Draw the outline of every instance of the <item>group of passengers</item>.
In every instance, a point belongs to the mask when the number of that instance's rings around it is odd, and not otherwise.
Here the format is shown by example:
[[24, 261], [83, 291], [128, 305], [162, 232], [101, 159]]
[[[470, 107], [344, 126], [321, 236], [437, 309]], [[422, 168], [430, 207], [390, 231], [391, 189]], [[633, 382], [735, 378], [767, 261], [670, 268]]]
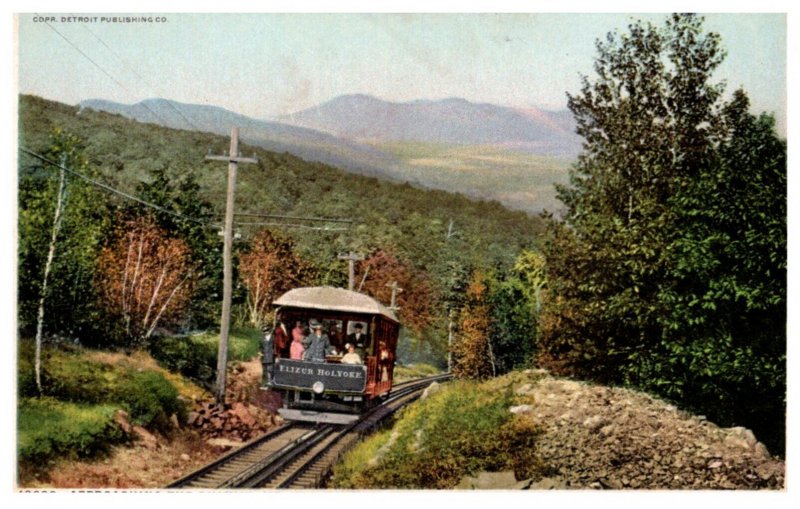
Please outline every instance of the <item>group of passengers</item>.
[[[325, 362], [327, 356], [336, 356], [341, 354], [332, 344], [328, 335], [323, 332], [323, 325], [317, 319], [311, 319], [307, 327], [301, 321], [297, 321], [290, 334], [287, 332], [285, 324], [281, 322], [275, 331], [275, 346], [278, 357], [287, 357], [291, 359], [318, 362]], [[363, 325], [357, 322], [354, 326], [354, 332], [347, 336], [348, 341], [345, 345], [343, 354], [338, 361], [344, 364], [362, 364], [369, 341], [367, 335], [363, 333]], [[291, 335], [291, 342], [288, 340]]]

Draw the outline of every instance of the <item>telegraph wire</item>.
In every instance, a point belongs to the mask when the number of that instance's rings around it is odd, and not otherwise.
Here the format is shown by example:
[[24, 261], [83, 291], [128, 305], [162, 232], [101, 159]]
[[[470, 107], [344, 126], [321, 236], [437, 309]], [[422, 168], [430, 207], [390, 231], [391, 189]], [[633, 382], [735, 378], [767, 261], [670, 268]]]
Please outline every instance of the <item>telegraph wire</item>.
[[311, 230], [330, 231], [346, 231], [350, 228], [344, 227], [323, 227], [298, 224], [274, 222], [237, 222], [235, 226], [274, 226], [292, 228], [298, 228]]
[[187, 216], [164, 208], [160, 206], [146, 201], [124, 192], [90, 178], [77, 171], [70, 169], [43, 156], [24, 147], [20, 146], [19, 150], [45, 163], [62, 170], [104, 190], [141, 204], [167, 214], [208, 227], [216, 229], [221, 229], [221, 225], [218, 225]]
[[[110, 193], [117, 195], [158, 211], [210, 228], [221, 231], [222, 225], [187, 216], [146, 201], [102, 183], [64, 166], [52, 160], [25, 147], [20, 146], [19, 150], [49, 165], [60, 169]], [[321, 227], [292, 223], [268, 222], [239, 222], [236, 226], [275, 226], [287, 228], [296, 228], [323, 231], [345, 231], [349, 228]], [[244, 216], [270, 217], [314, 221], [341, 222], [352, 223], [352, 220], [342, 219], [332, 219], [294, 216], [263, 214], [236, 214]]]
[[[132, 91], [115, 78], [101, 66], [90, 57], [76, 45], [49, 23], [45, 21], [44, 23], [84, 57], [98, 69], [109, 78], [128, 93], [134, 95]], [[166, 121], [153, 110], [144, 102], [140, 102], [140, 104], [151, 113], [154, 117], [162, 122], [166, 125]]]
[[272, 219], [288, 219], [312, 221], [343, 223], [352, 223], [355, 222], [351, 219], [323, 218], [317, 217], [311, 217], [287, 215], [270, 214], [248, 213], [235, 213], [234, 216], [245, 217], [274, 218]]
[[[96, 34], [85, 24], [81, 23], [82, 26], [114, 56], [132, 73], [153, 91], [163, 96], [163, 95], [139, 73], [124, 59], [118, 54], [102, 39]], [[172, 104], [172, 101], [165, 99], [167, 105], [176, 113], [192, 128], [199, 132], [203, 132], [203, 130], [197, 126], [182, 113], [177, 107]]]

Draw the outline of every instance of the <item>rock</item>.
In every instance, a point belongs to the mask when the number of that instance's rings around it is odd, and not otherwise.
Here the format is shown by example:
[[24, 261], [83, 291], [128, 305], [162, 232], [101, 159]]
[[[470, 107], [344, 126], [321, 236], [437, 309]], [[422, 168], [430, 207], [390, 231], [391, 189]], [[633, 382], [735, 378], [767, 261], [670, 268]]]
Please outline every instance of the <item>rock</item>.
[[[199, 413], [194, 411], [192, 411], [188, 413], [187, 418], [187, 425], [193, 426], [198, 420], [201, 417]], [[199, 425], [203, 422], [198, 422]]]
[[422, 396], [421, 394], [420, 399], [425, 399], [431, 395], [434, 394], [440, 390], [441, 388], [440, 384], [436, 382], [433, 382], [424, 390]]
[[515, 406], [508, 408], [511, 413], [519, 415], [520, 414], [530, 413], [533, 409], [534, 408], [530, 405], [526, 404], [523, 405]]
[[608, 420], [600, 415], [595, 415], [588, 418], [583, 422], [583, 426], [594, 432], [598, 430], [607, 424], [608, 424]]
[[602, 427], [599, 431], [600, 435], [606, 437], [610, 435], [615, 431], [616, 427], [612, 424], [608, 424], [608, 425]]
[[131, 433], [133, 428], [128, 419], [129, 418], [129, 414], [123, 410], [117, 410], [114, 416], [114, 422], [117, 423], [122, 430], [126, 435]]
[[170, 422], [175, 429], [180, 429], [180, 424], [177, 415], [173, 413], [170, 417]]
[[240, 441], [234, 441], [229, 439], [223, 438], [214, 438], [207, 440], [207, 444], [217, 447], [223, 448], [224, 450], [228, 450], [234, 448], [239, 447], [244, 444]]
[[480, 472], [476, 477], [468, 476], [464, 477], [455, 489], [515, 489], [518, 483], [513, 471], [504, 471], [502, 472]]
[[709, 462], [708, 468], [711, 469], [715, 469], [720, 468], [723, 464], [723, 462], [719, 460], [715, 460], [710, 463]]
[[754, 448], [754, 452], [757, 457], [764, 459], [770, 459], [771, 456], [766, 446], [762, 442], [757, 442]]
[[156, 449], [158, 446], [158, 442], [156, 437], [144, 428], [140, 426], [133, 426], [132, 431], [137, 437], [137, 438], [145, 448], [150, 449]]
[[190, 459], [191, 459], [189, 455], [185, 453], [184, 453], [180, 455], [180, 459], [183, 461], [190, 461]]
[[552, 477], [546, 477], [535, 482], [531, 483], [527, 489], [536, 490], [545, 490], [564, 489], [567, 487], [563, 479]]
[[516, 389], [515, 393], [519, 395], [524, 395], [529, 394], [532, 389], [532, 384], [528, 383]]

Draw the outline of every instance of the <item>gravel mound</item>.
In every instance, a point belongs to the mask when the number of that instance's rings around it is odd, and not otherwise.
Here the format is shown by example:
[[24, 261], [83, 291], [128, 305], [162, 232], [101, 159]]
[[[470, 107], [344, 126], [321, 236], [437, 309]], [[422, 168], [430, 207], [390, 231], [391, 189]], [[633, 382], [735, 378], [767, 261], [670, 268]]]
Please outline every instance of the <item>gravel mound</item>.
[[540, 440], [540, 456], [552, 469], [552, 474], [529, 485], [531, 489], [784, 489], [785, 463], [771, 456], [765, 446], [758, 441], [751, 431], [744, 428], [721, 428], [699, 416], [694, 416], [641, 392], [619, 388], [611, 388], [545, 376], [537, 384], [528, 384], [518, 389], [518, 393], [534, 396], [535, 403], [528, 408], [515, 410], [535, 420], [545, 431]]

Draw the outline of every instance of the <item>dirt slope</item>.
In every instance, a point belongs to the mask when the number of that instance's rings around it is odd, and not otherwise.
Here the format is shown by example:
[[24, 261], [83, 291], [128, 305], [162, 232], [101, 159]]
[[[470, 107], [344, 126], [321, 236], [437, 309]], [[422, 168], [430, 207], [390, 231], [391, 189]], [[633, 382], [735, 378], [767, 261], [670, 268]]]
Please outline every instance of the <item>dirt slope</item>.
[[598, 386], [545, 376], [539, 382], [520, 387], [517, 392], [534, 395], [536, 404], [517, 410], [540, 424], [545, 431], [540, 443], [540, 457], [553, 468], [551, 476], [530, 485], [531, 489], [555, 488], [670, 489], [783, 489], [785, 462], [771, 457], [766, 448], [746, 428], [721, 428], [699, 416], [693, 416], [646, 394], [626, 389]]

